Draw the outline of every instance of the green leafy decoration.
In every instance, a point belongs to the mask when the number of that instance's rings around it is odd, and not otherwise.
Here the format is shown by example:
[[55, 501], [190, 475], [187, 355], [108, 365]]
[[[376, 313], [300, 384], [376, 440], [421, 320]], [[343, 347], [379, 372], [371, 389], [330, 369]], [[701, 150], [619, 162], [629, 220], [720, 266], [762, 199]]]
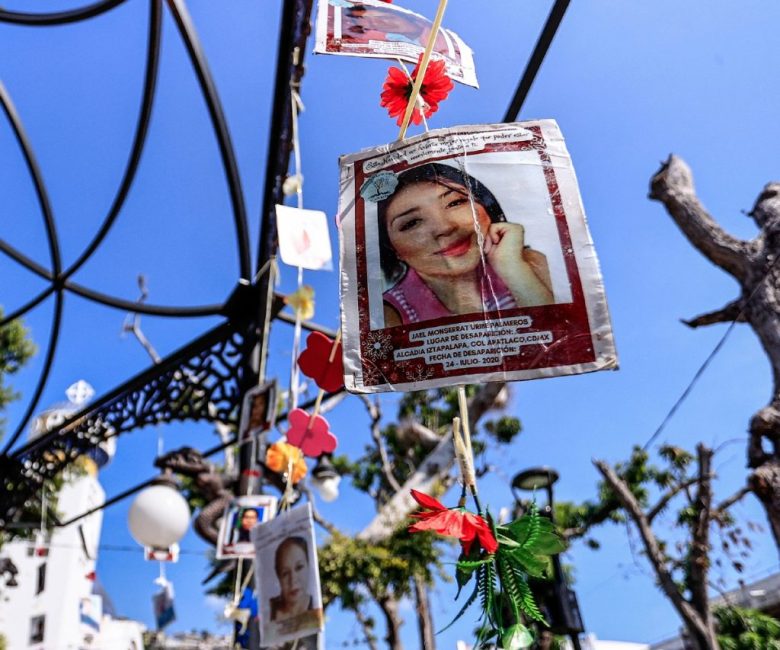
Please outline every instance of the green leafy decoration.
[[446, 626], [436, 633], [439, 634], [450, 628], [456, 621], [460, 619], [476, 600], [480, 592], [480, 587], [479, 583], [476, 583], [472, 592], [469, 597], [465, 602], [463, 606], [452, 621]]
[[521, 606], [524, 613], [530, 618], [548, 625], [537, 605], [530, 587], [524, 575], [517, 568], [513, 567], [512, 572], [518, 582], [521, 599]]

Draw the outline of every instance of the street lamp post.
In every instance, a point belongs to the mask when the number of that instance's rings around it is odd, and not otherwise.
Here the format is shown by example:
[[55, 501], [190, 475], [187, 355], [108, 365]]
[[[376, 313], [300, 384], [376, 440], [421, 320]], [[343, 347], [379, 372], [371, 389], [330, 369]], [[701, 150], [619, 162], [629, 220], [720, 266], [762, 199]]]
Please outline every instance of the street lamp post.
[[[560, 555], [552, 555], [553, 573], [552, 589], [548, 591], [545, 604], [549, 613], [551, 630], [555, 633], [568, 635], [575, 650], [581, 650], [579, 635], [584, 629], [575, 592], [567, 584], [561, 566]], [[542, 514], [550, 518], [554, 522], [554, 511], [553, 486], [559, 477], [558, 472], [549, 467], [543, 466], [522, 471], [513, 478], [511, 487], [518, 506], [522, 501], [518, 492], [544, 489], [547, 494], [547, 503], [541, 510]]]

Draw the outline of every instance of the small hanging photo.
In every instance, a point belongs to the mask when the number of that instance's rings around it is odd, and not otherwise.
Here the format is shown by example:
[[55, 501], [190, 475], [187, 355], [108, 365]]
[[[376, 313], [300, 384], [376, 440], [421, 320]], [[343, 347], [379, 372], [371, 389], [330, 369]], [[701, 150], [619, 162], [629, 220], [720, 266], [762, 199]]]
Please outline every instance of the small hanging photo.
[[239, 431], [239, 440], [256, 437], [269, 430], [274, 426], [276, 414], [277, 398], [276, 381], [270, 381], [252, 388], [246, 392], [243, 398]]
[[269, 495], [246, 495], [234, 499], [226, 509], [221, 522], [216, 553], [216, 559], [242, 558], [247, 559], [254, 559], [254, 549], [251, 539], [250, 532], [257, 524], [269, 521], [275, 515], [277, 506], [277, 498]]
[[[317, 12], [315, 53], [390, 59], [394, 61], [400, 59], [416, 65], [427, 44], [432, 30], [432, 22], [426, 17], [382, 0], [320, 0]], [[435, 40], [432, 56], [445, 62], [447, 75], [453, 80], [474, 87], [478, 86], [472, 51], [460, 37], [450, 30], [441, 28]]]
[[176, 620], [176, 616], [174, 606], [174, 595], [172, 583], [166, 581], [162, 586], [161, 590], [152, 596], [152, 601], [155, 620], [157, 631], [162, 630]]
[[310, 503], [280, 514], [270, 522], [259, 525], [251, 532], [255, 550], [255, 577], [259, 603], [260, 635], [261, 646], [273, 647], [299, 638], [298, 647], [309, 648], [309, 645], [300, 646], [303, 640], [316, 643], [317, 633], [324, 629], [323, 611], [316, 551], [316, 541]]
[[326, 213], [320, 211], [301, 209], [277, 204], [276, 209], [280, 256], [284, 263], [294, 267], [299, 267], [311, 270], [333, 271], [331, 246]]

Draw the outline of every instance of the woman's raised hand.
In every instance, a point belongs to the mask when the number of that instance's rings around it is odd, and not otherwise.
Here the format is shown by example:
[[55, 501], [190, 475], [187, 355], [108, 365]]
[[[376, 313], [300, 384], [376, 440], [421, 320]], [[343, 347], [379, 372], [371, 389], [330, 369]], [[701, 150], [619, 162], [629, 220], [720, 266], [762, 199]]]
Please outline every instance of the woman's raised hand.
[[504, 222], [490, 223], [484, 237], [484, 252], [490, 264], [496, 273], [506, 282], [506, 278], [517, 271], [517, 265], [524, 263], [523, 256], [525, 237], [523, 225]]
[[517, 224], [505, 222], [491, 223], [484, 236], [484, 252], [490, 265], [509, 289], [519, 307], [549, 304], [553, 302], [553, 296], [549, 286], [539, 276], [524, 254], [525, 244], [524, 226]]

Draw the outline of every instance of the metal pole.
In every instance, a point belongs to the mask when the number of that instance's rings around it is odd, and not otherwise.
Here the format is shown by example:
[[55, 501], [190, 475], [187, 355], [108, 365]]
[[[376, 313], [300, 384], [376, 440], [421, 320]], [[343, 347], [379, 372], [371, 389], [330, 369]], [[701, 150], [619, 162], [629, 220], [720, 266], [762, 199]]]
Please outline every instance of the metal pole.
[[541, 33], [511, 102], [502, 121], [507, 122], [512, 122], [516, 120], [549, 48], [571, 0], [556, 0]]
[[[298, 85], [303, 74], [303, 55], [310, 30], [310, 18], [313, 0], [284, 0], [280, 26], [272, 117], [269, 135], [269, 146], [266, 167], [257, 264], [251, 295], [257, 303], [256, 317], [250, 325], [249, 340], [256, 342], [251, 350], [247, 350], [245, 381], [244, 391], [264, 380], [273, 296], [273, 272], [278, 241], [274, 206], [283, 202], [282, 186], [289, 167], [292, 137], [291, 85]], [[243, 445], [239, 453], [240, 494], [247, 494], [261, 480], [260, 469], [256, 462], [254, 445]]]
[[[563, 572], [559, 553], [552, 556], [555, 581], [559, 584], [566, 585], [565, 577]], [[554, 511], [553, 482], [549, 481], [547, 486], [548, 500], [548, 505], [550, 512], [550, 520], [555, 524]], [[574, 650], [581, 650], [581, 646], [578, 632], [571, 632], [569, 634]], [[568, 588], [565, 595], [568, 597]]]

